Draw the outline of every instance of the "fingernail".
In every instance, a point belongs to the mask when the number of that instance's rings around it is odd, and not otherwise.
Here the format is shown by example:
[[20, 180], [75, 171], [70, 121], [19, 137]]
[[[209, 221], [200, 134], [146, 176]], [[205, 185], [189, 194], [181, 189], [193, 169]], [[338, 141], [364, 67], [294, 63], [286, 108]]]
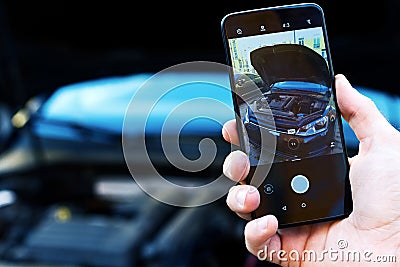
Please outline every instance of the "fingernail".
[[269, 222], [268, 216], [264, 217], [263, 217], [258, 220], [257, 221], [257, 227], [260, 232], [263, 232], [267, 230], [268, 228], [268, 220]]
[[248, 155], [247, 155], [244, 153], [239, 153], [240, 158], [240, 162], [246, 163], [243, 165], [245, 166], [247, 165], [249, 161], [248, 160]]
[[225, 139], [225, 140], [229, 142], [230, 140], [229, 135], [226, 129], [225, 130], [225, 126], [223, 126], [222, 129], [222, 135]]
[[250, 190], [249, 188], [248, 193], [252, 194], [258, 191], [256, 187], [252, 186], [250, 186]]
[[245, 201], [247, 193], [249, 190], [247, 188], [243, 188], [238, 191], [236, 195], [236, 199], [241, 209], [242, 207], [243, 209]]
[[223, 172], [228, 178], [232, 178], [231, 169], [231, 162], [230, 155], [228, 155], [223, 165]]
[[249, 163], [248, 156], [246, 154], [242, 153], [238, 155], [240, 155], [240, 161], [239, 159], [240, 164], [242, 164], [241, 168], [242, 172], [240, 178], [241, 179], [242, 179], [246, 171], [248, 166], [247, 166]]

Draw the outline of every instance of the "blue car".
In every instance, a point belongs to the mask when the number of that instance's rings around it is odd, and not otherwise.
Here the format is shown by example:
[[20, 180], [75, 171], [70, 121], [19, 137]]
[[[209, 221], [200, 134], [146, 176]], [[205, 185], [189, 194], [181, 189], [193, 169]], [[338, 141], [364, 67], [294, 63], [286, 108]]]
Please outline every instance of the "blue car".
[[[337, 114], [330, 84], [331, 80], [327, 64], [324, 58], [309, 48], [299, 45], [278, 45], [269, 47], [264, 47], [254, 50], [251, 55], [252, 64], [266, 84], [264, 88], [259, 89], [263, 92], [255, 99], [248, 99], [243, 117], [243, 121], [250, 143], [256, 147], [262, 147], [261, 136], [270, 134], [277, 137], [276, 156], [282, 160], [287, 160], [331, 153], [333, 149], [341, 145], [341, 140], [337, 125]], [[297, 77], [307, 77], [301, 79]]]
[[[248, 106], [243, 122], [249, 137], [249, 141], [258, 146], [261, 145], [261, 131], [265, 131], [278, 137], [277, 153], [285, 153], [289, 159], [290, 155], [295, 156], [306, 156], [321, 153], [328, 148], [334, 148], [336, 139], [334, 126], [335, 126], [337, 116], [335, 107], [329, 93], [329, 88], [318, 84], [303, 82], [289, 81], [287, 82], [280, 82], [274, 85], [269, 93], [265, 94], [263, 98], [254, 101], [252, 105]], [[272, 112], [275, 121], [267, 114]]]

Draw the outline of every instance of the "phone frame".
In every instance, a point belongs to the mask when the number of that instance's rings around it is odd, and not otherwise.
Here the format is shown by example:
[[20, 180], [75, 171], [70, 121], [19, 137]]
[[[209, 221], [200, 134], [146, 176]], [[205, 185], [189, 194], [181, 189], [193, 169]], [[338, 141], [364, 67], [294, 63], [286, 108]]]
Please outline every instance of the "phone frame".
[[[344, 195], [345, 197], [343, 214], [329, 217], [317, 218], [311, 220], [288, 223], [283, 224], [279, 224], [278, 228], [283, 228], [303, 225], [312, 223], [316, 223], [345, 218], [349, 216], [353, 209], [353, 205], [349, 175], [350, 166], [348, 160], [348, 155], [345, 142], [343, 129], [341, 112], [338, 105], [337, 100], [335, 82], [335, 78], [327, 33], [325, 15], [323, 9], [317, 3], [304, 3], [298, 4], [282, 5], [248, 10], [229, 13], [222, 18], [221, 25], [222, 38], [226, 56], [226, 60], [230, 68], [232, 68], [232, 63], [230, 50], [228, 40], [229, 39], [226, 30], [226, 21], [232, 17], [238, 15], [249, 14], [261, 11], [278, 11], [284, 9], [292, 9], [308, 7], [317, 9], [320, 13], [322, 21], [321, 25], [324, 39], [327, 56], [327, 60], [332, 80], [332, 93], [338, 119], [338, 124], [343, 153], [345, 158], [345, 165], [346, 173]], [[233, 105], [234, 109], [240, 146], [240, 149], [245, 152], [245, 143], [243, 129], [238, 125], [241, 123], [242, 119], [240, 115], [239, 106], [234, 84], [234, 75], [233, 71], [230, 71], [229, 76], [232, 94]], [[251, 214], [252, 219], [256, 218], [254, 210]], [[249, 182], [248, 176], [245, 181], [248, 185], [250, 181]]]

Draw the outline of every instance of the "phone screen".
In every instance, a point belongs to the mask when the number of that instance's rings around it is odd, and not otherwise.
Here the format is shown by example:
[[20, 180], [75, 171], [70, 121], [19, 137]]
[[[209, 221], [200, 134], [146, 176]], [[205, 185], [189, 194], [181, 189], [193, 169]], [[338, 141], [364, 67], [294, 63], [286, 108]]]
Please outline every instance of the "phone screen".
[[249, 183], [256, 179], [263, 179], [258, 188], [261, 195], [260, 207], [253, 213], [254, 218], [269, 214], [276, 215], [281, 227], [334, 218], [348, 215], [352, 208], [350, 196], [350, 187], [348, 179], [348, 165], [343, 136], [340, 113], [335, 99], [334, 78], [326, 32], [326, 28], [322, 11], [318, 6], [310, 4], [245, 11], [231, 14], [223, 18], [222, 29], [229, 63], [232, 68], [231, 81], [239, 135], [242, 149], [249, 155], [250, 165]]

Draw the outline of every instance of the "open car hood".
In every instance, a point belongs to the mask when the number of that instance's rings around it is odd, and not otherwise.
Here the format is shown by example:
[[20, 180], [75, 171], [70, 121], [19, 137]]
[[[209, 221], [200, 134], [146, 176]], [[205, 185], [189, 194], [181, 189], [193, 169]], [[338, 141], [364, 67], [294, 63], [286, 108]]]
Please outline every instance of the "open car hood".
[[299, 81], [317, 83], [329, 87], [331, 86], [331, 77], [326, 60], [323, 57], [313, 50], [305, 46], [296, 44], [278, 44], [280, 45], [266, 46], [253, 50], [250, 54], [251, 63], [268, 87], [277, 82], [290, 81]]

